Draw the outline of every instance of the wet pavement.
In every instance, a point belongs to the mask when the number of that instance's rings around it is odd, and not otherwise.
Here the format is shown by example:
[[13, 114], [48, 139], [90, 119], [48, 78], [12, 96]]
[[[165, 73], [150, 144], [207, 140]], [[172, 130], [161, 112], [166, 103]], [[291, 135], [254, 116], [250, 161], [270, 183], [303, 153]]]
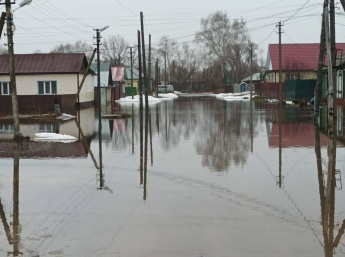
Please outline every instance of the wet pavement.
[[[342, 182], [345, 166], [342, 109], [337, 124], [337, 140], [333, 142], [337, 158], [327, 155], [330, 143], [325, 132], [325, 112], [320, 119], [320, 134], [314, 127], [311, 110], [285, 106], [280, 116], [277, 106], [253, 102], [252, 110], [249, 101], [228, 101], [206, 97], [182, 97], [150, 106], [148, 116], [140, 118], [139, 106], [130, 104], [121, 105], [122, 111], [134, 115], [128, 119], [102, 120], [102, 152], [99, 147], [98, 119], [93, 109], [82, 110], [76, 121], [70, 120], [55, 124], [22, 124], [22, 131], [32, 136], [39, 131], [57, 131], [77, 137], [78, 141], [70, 144], [46, 142], [27, 142], [17, 145], [7, 140], [0, 140], [0, 197], [1, 201], [0, 256], [7, 256], [8, 252], [17, 257], [21, 251], [26, 256], [68, 256], [175, 257], [282, 256], [344, 256], [345, 198]], [[0, 128], [0, 137], [5, 138], [10, 129], [3, 124]], [[335, 164], [335, 172], [328, 172], [332, 159]], [[99, 169], [100, 153], [103, 164], [101, 175]]]

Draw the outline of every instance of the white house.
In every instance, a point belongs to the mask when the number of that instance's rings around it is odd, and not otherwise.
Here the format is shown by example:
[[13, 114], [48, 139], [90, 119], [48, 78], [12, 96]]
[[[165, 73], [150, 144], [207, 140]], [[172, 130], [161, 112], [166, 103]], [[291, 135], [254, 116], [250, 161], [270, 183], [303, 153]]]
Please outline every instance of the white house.
[[[15, 55], [16, 80], [19, 112], [36, 111], [49, 111], [54, 110], [54, 103], [58, 102], [62, 110], [74, 109], [74, 100], [86, 69], [88, 65], [88, 61], [83, 53], [51, 53], [49, 54], [21, 54]], [[10, 94], [11, 90], [10, 81], [8, 59], [8, 55], [0, 55], [0, 111], [11, 111], [11, 99]], [[88, 73], [77, 101], [82, 107], [91, 105], [94, 101], [94, 80], [93, 76], [94, 72], [91, 69]]]

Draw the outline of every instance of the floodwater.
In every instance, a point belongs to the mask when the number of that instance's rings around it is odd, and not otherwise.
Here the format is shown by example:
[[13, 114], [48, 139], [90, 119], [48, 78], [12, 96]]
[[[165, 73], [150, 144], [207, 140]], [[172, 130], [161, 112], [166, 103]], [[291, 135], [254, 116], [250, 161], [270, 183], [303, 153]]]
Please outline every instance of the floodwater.
[[[252, 108], [249, 101], [237, 101], [229, 102], [209, 97], [182, 97], [150, 106], [150, 112], [141, 119], [138, 105], [127, 104], [120, 107], [121, 111], [134, 115], [126, 119], [102, 120], [102, 131], [98, 134], [98, 120], [93, 109], [81, 110], [77, 120], [69, 120], [56, 123], [34, 123], [27, 121], [21, 127], [22, 132], [32, 137], [38, 131], [50, 131], [76, 136], [78, 141], [71, 143], [37, 142], [26, 142], [16, 145], [7, 140], [0, 140], [0, 217], [0, 256], [36, 256], [143, 257], [218, 257], [241, 256], [247, 257], [334, 256], [345, 256], [345, 194], [342, 186], [345, 164], [342, 109], [340, 109], [336, 128], [337, 140], [329, 140], [323, 129], [327, 128], [324, 110], [320, 119], [320, 130], [315, 129], [311, 110], [285, 106], [280, 113], [276, 105], [253, 103]], [[11, 125], [0, 124], [0, 138], [5, 139], [10, 135]]]

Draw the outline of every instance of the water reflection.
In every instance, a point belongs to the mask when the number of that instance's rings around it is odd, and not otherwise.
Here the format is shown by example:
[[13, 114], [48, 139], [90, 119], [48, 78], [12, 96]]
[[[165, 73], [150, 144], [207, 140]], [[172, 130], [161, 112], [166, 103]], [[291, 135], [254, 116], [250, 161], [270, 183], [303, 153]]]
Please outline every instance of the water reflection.
[[322, 168], [321, 146], [320, 141], [320, 129], [318, 125], [319, 124], [315, 124], [315, 151], [317, 163], [318, 172], [319, 192], [320, 196], [322, 228], [324, 240], [324, 249], [326, 257], [330, 257], [334, 256], [336, 248], [337, 248], [345, 230], [345, 219], [344, 219], [340, 228], [336, 232], [335, 227], [335, 204], [336, 174], [339, 173], [336, 169], [336, 137], [330, 137], [327, 150], [328, 156], [326, 179], [325, 180]]

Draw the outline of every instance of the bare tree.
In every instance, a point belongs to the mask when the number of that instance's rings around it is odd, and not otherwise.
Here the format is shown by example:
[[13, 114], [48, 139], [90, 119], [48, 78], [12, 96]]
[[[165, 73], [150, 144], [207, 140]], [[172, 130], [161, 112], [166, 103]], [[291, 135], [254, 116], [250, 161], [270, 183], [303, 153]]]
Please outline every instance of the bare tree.
[[92, 55], [93, 47], [90, 43], [81, 41], [80, 40], [73, 43], [60, 44], [51, 50], [51, 53], [85, 53], [86, 56], [88, 60], [90, 59]]
[[102, 52], [103, 60], [107, 62], [110, 62], [112, 66], [129, 66], [130, 64], [130, 58], [127, 50], [130, 45], [129, 44], [122, 36], [118, 35], [114, 36], [111, 36], [104, 40], [103, 45], [103, 50]]
[[255, 53], [258, 49], [257, 45], [250, 42], [245, 20], [235, 20], [231, 22], [226, 13], [218, 11], [201, 20], [201, 31], [196, 34], [196, 41], [208, 50], [208, 61], [213, 65], [217, 62], [219, 63], [223, 76], [231, 77], [233, 82], [239, 82], [241, 79], [250, 74], [249, 63], [250, 65], [250, 45], [253, 45], [253, 58], [256, 63], [257, 57]]

